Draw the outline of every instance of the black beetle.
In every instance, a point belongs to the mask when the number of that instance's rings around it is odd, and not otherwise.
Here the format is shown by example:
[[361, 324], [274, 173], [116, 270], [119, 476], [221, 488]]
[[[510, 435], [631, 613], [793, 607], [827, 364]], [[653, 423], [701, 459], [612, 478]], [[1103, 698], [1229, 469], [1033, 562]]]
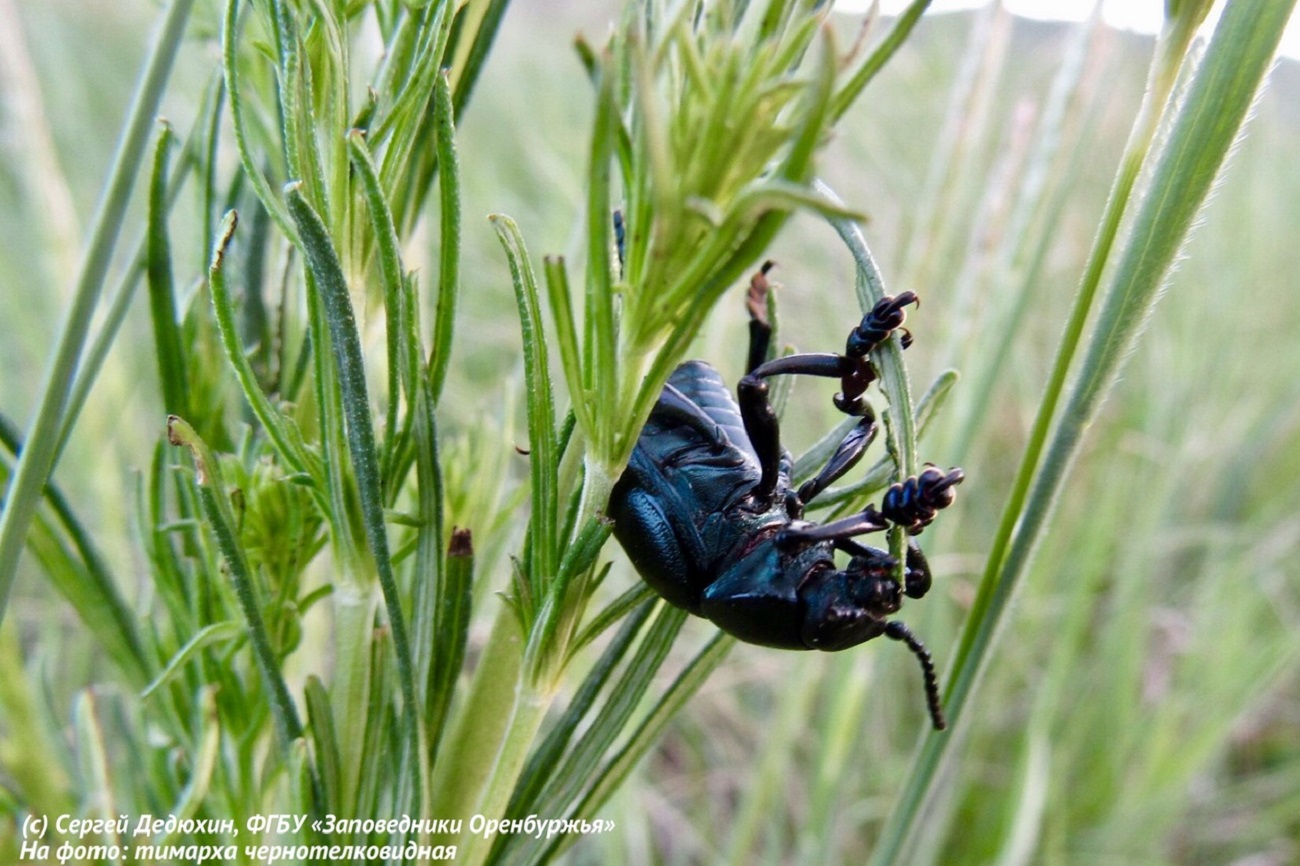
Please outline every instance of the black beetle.
[[[935, 729], [945, 728], [934, 667], [927, 650], [902, 622], [886, 619], [901, 608], [902, 594], [919, 599], [931, 587], [930, 569], [916, 542], [909, 543], [903, 587], [894, 578], [897, 562], [887, 552], [860, 544], [854, 537], [887, 529], [891, 521], [915, 536], [951, 501], [964, 476], [959, 468], [944, 472], [933, 466], [887, 490], [878, 511], [873, 505], [852, 516], [822, 525], [802, 520], [804, 506], [857, 463], [878, 431], [874, 416], [862, 394], [878, 375], [867, 355], [903, 323], [905, 307], [918, 301], [911, 291], [882, 299], [850, 333], [844, 354], [796, 354], [764, 362], [771, 331], [765, 315], [768, 264], [753, 278], [748, 303], [752, 325], [748, 369], [733, 398], [717, 371], [699, 360], [682, 364], [671, 375], [611, 496], [610, 510], [616, 536], [645, 581], [673, 605], [705, 618], [745, 642], [783, 649], [839, 651], [882, 635], [905, 643], [922, 664], [928, 705]], [[859, 420], [819, 474], [795, 491], [791, 485], [792, 458], [780, 444], [778, 421], [769, 401], [767, 377], [784, 374], [801, 374], [841, 379], [834, 405]], [[836, 569], [833, 556], [837, 548], [851, 556], [847, 569]], [[910, 345], [910, 334], [902, 330], [904, 346]]]

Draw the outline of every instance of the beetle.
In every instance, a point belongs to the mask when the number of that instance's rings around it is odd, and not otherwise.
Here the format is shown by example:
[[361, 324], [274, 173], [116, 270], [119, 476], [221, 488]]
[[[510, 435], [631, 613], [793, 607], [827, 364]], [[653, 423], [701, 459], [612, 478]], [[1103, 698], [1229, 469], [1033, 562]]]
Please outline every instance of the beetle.
[[[803, 519], [804, 507], [857, 464], [877, 433], [878, 425], [864, 392], [879, 375], [868, 355], [897, 330], [907, 347], [912, 337], [902, 326], [906, 307], [919, 302], [912, 291], [882, 298], [851, 331], [843, 354], [806, 353], [765, 360], [772, 330], [766, 316], [768, 262], [753, 278], [749, 292], [750, 344], [747, 369], [734, 398], [716, 369], [701, 361], [686, 361], [671, 374], [611, 495], [610, 513], [616, 537], [645, 581], [669, 603], [708, 620], [743, 641], [779, 649], [839, 651], [883, 635], [906, 645], [921, 664], [930, 717], [936, 730], [945, 728], [934, 664], [926, 648], [901, 621], [888, 619], [900, 609], [904, 597], [921, 598], [931, 586], [931, 572], [921, 549], [909, 538], [902, 587], [896, 579], [897, 562], [889, 553], [863, 544], [855, 538], [899, 525], [914, 537], [951, 503], [964, 474], [958, 467], [945, 472], [932, 465], [886, 490], [880, 505], [821, 525]], [[780, 442], [778, 420], [769, 400], [768, 378], [778, 375], [806, 375], [840, 379], [841, 391], [833, 398], [838, 410], [859, 419], [817, 475], [796, 489], [791, 485], [792, 459]], [[847, 568], [836, 568], [835, 551], [850, 555]]]

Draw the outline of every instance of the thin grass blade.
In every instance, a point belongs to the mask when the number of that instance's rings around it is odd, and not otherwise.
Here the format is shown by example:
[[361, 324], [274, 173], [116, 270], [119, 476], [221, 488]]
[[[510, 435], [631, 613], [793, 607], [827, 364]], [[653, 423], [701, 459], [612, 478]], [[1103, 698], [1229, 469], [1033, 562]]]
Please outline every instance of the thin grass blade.
[[434, 310], [434, 330], [428, 363], [432, 401], [436, 405], [441, 396], [450, 362], [455, 313], [459, 294], [462, 219], [460, 167], [456, 144], [455, 116], [448, 72], [439, 73], [434, 89], [435, 144], [439, 169], [439, 223], [440, 229], [438, 290]]
[[0, 514], [0, 622], [4, 616], [24, 541], [40, 500], [44, 486], [54, 469], [67, 398], [114, 250], [137, 171], [143, 159], [147, 138], [182, 38], [194, 0], [174, 0], [167, 9], [128, 114], [122, 142], [113, 161], [105, 191], [91, 229], [89, 247], [79, 275], [76, 289], [30, 426], [23, 440], [28, 443], [15, 466]]
[[[49, 544], [57, 544], [67, 558], [67, 566], [57, 569], [67, 580], [53, 579], [56, 586], [98, 638], [134, 686], [142, 685], [151, 673], [153, 664], [146, 651], [137, 624], [137, 619], [120, 591], [111, 571], [86, 528], [59, 487], [51, 481], [45, 485], [44, 499], [81, 562], [75, 565], [71, 553], [61, 541], [57, 542], [55, 529], [37, 511], [28, 545], [41, 545], [38, 535], [49, 535]], [[18, 430], [5, 416], [0, 415], [0, 444], [15, 460], [22, 449]], [[0, 485], [11, 478], [12, 463], [0, 459]]]

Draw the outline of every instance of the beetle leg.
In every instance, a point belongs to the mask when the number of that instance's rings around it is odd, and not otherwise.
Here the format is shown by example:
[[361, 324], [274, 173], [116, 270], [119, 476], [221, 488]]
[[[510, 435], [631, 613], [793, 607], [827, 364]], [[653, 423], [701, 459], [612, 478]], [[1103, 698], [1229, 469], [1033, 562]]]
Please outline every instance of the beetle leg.
[[924, 596], [930, 588], [932, 583], [932, 575], [926, 558], [914, 539], [909, 538], [906, 558], [905, 581], [905, 592], [908, 597], [918, 599]]
[[883, 530], [888, 527], [888, 523], [873, 506], [868, 506], [862, 512], [827, 524], [790, 527], [781, 530], [776, 537], [777, 544], [783, 546], [809, 542], [828, 541], [838, 543], [857, 536]]
[[888, 560], [888, 565], [895, 564], [892, 556], [883, 550], [865, 545], [852, 539], [837, 539], [832, 542], [835, 548], [852, 556], [861, 557], [877, 560]]
[[776, 375], [810, 375], [831, 378], [839, 378], [849, 372], [852, 366], [852, 361], [841, 355], [830, 353], [804, 353], [783, 356], [761, 364], [750, 372], [746, 378], [764, 379]]
[[772, 330], [767, 314], [767, 299], [771, 287], [765, 276], [775, 264], [769, 260], [752, 276], [746, 299], [746, 306], [750, 316], [749, 328], [750, 333], [749, 353], [745, 372], [750, 373], [766, 361], [770, 345]]
[[895, 296], [885, 296], [868, 312], [850, 333], [846, 343], [845, 354], [848, 365], [841, 379], [842, 392], [836, 395], [835, 404], [841, 411], [851, 415], [862, 414], [863, 395], [872, 382], [878, 378], [878, 373], [869, 355], [895, 332], [901, 330], [902, 348], [907, 348], [911, 343], [911, 333], [901, 326], [905, 318], [905, 306], [920, 303], [914, 292], [907, 291]]
[[800, 487], [797, 495], [801, 503], [806, 505], [859, 462], [866, 449], [874, 439], [878, 430], [873, 413], [865, 403], [866, 411], [857, 423], [843, 439], [824, 467], [816, 477], [806, 482]]
[[[738, 402], [745, 429], [759, 458], [762, 474], [756, 493], [761, 502], [771, 503], [777, 482], [781, 452], [778, 421], [770, 403], [766, 378], [775, 375], [812, 375], [833, 378], [847, 377], [855, 363], [844, 356], [826, 353], [810, 353], [784, 356], [761, 364], [741, 379], [737, 389]], [[866, 403], [859, 401], [861, 411]], [[859, 411], [850, 414], [863, 414]]]
[[762, 475], [754, 493], [758, 500], [765, 505], [771, 505], [779, 478], [781, 451], [778, 420], [770, 402], [768, 383], [750, 373], [743, 378], [738, 387], [739, 406], [744, 427], [759, 460]]
[[[904, 307], [915, 304], [919, 306], [919, 299], [912, 291], [906, 291], [896, 296], [885, 296], [865, 315], [857, 327], [851, 331], [846, 346], [846, 354], [855, 358], [863, 357], [883, 343], [894, 331], [900, 329], [905, 319]], [[904, 349], [911, 343], [911, 334], [903, 329]]]
[[[932, 577], [928, 562], [914, 539], [908, 538], [904, 592], [908, 597], [916, 599], [922, 598], [932, 586]], [[851, 539], [836, 539], [832, 542], [835, 548], [855, 557], [859, 557], [872, 562], [882, 564], [891, 570], [898, 563], [887, 551], [865, 545]]]

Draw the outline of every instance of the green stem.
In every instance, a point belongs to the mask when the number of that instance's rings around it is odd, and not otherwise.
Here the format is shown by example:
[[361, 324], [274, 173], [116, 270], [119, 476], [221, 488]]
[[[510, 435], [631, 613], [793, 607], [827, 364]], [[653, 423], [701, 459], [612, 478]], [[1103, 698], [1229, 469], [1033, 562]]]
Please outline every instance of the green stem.
[[[490, 819], [506, 814], [510, 799], [554, 696], [554, 687], [533, 687], [520, 680], [517, 687], [503, 738], [493, 760], [485, 787], [469, 815], [481, 815]], [[466, 866], [477, 866], [485, 862], [495, 842], [495, 837], [481, 832], [471, 832], [467, 821], [457, 846], [457, 862]]]
[[129, 111], [124, 136], [113, 163], [106, 190], [94, 220], [89, 247], [54, 357], [43, 387], [34, 420], [24, 439], [27, 445], [16, 464], [0, 519], [0, 622], [3, 618], [27, 533], [47, 480], [53, 472], [57, 456], [58, 434], [70, 388], [111, 259], [150, 132], [194, 0], [172, 0]]
[[[432, 814], [440, 818], [469, 820], [494, 777], [498, 755], [502, 752], [515, 718], [515, 695], [522, 682], [523, 639], [515, 611], [504, 602], [499, 607], [486, 647], [475, 671], [468, 695], [457, 714], [442, 748], [436, 774]], [[454, 843], [457, 839], [443, 837], [440, 843]], [[467, 862], [458, 856], [458, 862]]]
[[1128, 205], [1133, 199], [1134, 186], [1154, 140], [1163, 110], [1174, 87], [1181, 59], [1194, 32], [1187, 28], [1166, 26], [1158, 41], [1146, 92], [1126, 146], [1062, 340], [1059, 346], [1037, 416], [987, 562], [985, 587], [990, 583], [992, 573], [1002, 563], [1013, 530], [1023, 511], [1025, 499], [1047, 439], [1071, 364], [1077, 352], [1084, 328]]
[[931, 0], [913, 0], [898, 18], [893, 28], [881, 43], [853, 74], [835, 95], [832, 104], [832, 118], [837, 121], [853, 104], [866, 86], [893, 56], [907, 39], [913, 29], [930, 5]]
[[[338, 808], [343, 815], [353, 815], [362, 774], [366, 771], [366, 733], [370, 721], [371, 653], [374, 637], [374, 618], [378, 600], [373, 580], [338, 580], [332, 593], [336, 657], [330, 692], [340, 763]], [[340, 555], [335, 560], [346, 561], [346, 556]]]

